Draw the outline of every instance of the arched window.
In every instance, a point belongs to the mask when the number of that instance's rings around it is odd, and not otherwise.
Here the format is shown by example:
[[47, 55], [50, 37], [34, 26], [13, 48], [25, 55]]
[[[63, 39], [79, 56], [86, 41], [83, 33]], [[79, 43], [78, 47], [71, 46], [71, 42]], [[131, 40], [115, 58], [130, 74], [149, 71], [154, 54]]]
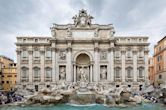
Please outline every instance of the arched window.
[[51, 78], [52, 76], [52, 69], [48, 67], [46, 68], [45, 69], [45, 78]]
[[114, 74], [115, 72], [115, 78], [120, 78], [121, 67], [120, 69], [120, 67], [116, 67], [115, 70]]
[[29, 78], [28, 72], [28, 68], [26, 67], [22, 67], [21, 70], [21, 81], [22, 81], [25, 82], [23, 81], [27, 82]]
[[143, 78], [144, 74], [143, 76], [144, 72], [144, 67], [139, 67], [138, 70], [138, 76], [139, 78]]
[[40, 68], [36, 67], [33, 68], [33, 72], [34, 74], [33, 73], [34, 78], [40, 78]]
[[132, 74], [133, 70], [132, 67], [127, 67], [126, 70], [127, 78], [132, 78]]

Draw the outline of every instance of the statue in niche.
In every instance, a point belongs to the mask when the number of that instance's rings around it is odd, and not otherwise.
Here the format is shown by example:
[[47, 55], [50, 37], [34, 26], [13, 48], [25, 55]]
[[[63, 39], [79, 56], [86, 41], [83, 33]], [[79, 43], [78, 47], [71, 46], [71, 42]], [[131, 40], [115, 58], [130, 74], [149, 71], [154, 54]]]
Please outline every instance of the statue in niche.
[[85, 82], [87, 81], [85, 71], [83, 67], [80, 67], [79, 70], [80, 77], [80, 81]]
[[106, 79], [107, 75], [107, 69], [104, 65], [102, 68], [101, 66], [101, 74], [100, 72], [101, 76], [101, 79]]
[[60, 75], [59, 73], [60, 80], [65, 80], [66, 72], [65, 67], [60, 67]]
[[66, 60], [66, 55], [65, 51], [61, 51], [59, 57], [60, 55], [60, 60]]
[[107, 53], [105, 52], [101, 52], [100, 60], [101, 59], [102, 60], [106, 60], [107, 58]]

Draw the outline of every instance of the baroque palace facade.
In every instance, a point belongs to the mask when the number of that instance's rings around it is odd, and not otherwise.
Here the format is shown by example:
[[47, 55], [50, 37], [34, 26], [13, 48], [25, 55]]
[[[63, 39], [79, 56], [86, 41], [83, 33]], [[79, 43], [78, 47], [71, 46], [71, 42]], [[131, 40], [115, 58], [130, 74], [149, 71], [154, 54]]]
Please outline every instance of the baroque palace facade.
[[148, 37], [140, 36], [114, 36], [115, 32], [112, 24], [105, 25], [93, 24], [90, 21], [94, 18], [88, 14], [87, 14], [86, 10], [80, 10], [78, 15], [73, 16], [74, 24], [69, 24], [63, 25], [55, 24], [50, 28], [52, 36], [50, 37], [32, 37], [25, 36], [17, 37], [17, 43], [16, 41], [17, 51], [17, 74], [17, 86], [20, 88], [28, 88], [33, 89], [37, 91], [44, 87], [50, 87], [61, 83], [66, 84], [77, 83], [82, 82], [86, 82], [90, 84], [100, 83], [117, 87], [126, 86], [138, 89], [145, 85], [148, 81]]

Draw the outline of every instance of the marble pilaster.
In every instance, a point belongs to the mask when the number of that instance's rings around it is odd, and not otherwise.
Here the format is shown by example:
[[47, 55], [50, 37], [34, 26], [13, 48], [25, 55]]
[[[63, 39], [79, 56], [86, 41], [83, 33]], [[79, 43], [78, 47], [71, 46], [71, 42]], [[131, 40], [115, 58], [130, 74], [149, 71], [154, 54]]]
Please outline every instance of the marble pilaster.
[[134, 76], [133, 79], [134, 77], [134, 82], [137, 82], [137, 75], [138, 77], [137, 72], [137, 51], [135, 49], [133, 52], [133, 72]]

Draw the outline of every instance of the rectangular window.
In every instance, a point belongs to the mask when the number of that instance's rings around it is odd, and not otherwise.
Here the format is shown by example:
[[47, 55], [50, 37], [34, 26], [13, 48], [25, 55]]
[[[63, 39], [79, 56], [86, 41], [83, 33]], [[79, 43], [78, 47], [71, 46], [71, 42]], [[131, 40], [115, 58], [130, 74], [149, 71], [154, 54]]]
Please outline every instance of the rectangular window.
[[162, 75], [159, 75], [159, 79], [162, 79]]
[[24, 50], [23, 52], [22, 50], [22, 55], [21, 53], [22, 58], [27, 58], [28, 56], [28, 52]]
[[34, 58], [39, 58], [40, 56], [40, 52], [36, 50], [34, 52]]
[[51, 58], [52, 57], [51, 52], [52, 51], [48, 50], [46, 52], [46, 58]]

